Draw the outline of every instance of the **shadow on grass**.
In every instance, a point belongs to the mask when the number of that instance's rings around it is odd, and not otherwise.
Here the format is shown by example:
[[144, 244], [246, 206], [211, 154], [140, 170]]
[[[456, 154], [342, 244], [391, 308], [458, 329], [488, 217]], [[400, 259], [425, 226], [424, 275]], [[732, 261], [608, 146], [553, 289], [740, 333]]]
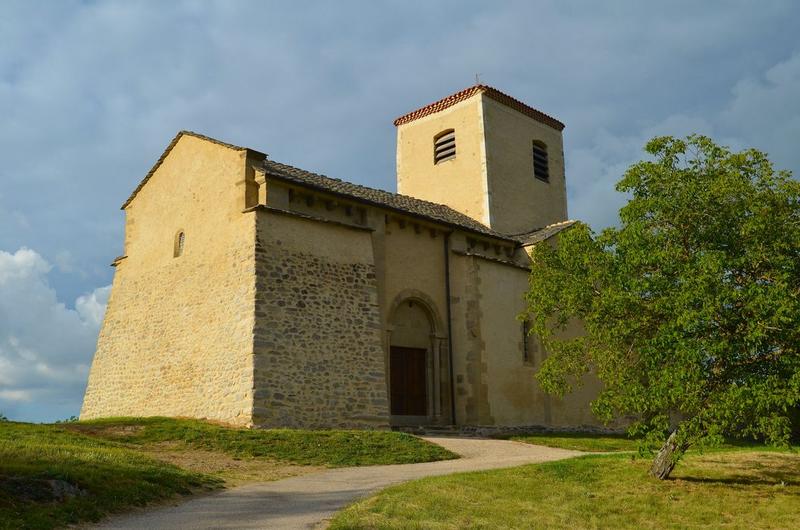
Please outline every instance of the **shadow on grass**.
[[[687, 475], [679, 475], [670, 479], [702, 484], [714, 484], [738, 486], [752, 486], [756, 485], [775, 486], [800, 486], [800, 480], [799, 476], [800, 464], [796, 458], [785, 458], [779, 453], [760, 453], [758, 460], [750, 458], [736, 458], [736, 453], [728, 453], [724, 459], [716, 456], [704, 458], [686, 470]], [[710, 476], [703, 470], [710, 466], [720, 471], [719, 476]]]
[[757, 478], [749, 476], [736, 476], [715, 478], [688, 476], [672, 477], [667, 480], [674, 481], [680, 481], [703, 484], [713, 484], [737, 486], [751, 486], [758, 485], [773, 486], [777, 485], [788, 486], [800, 486], [800, 481], [789, 478], [791, 474], [775, 474], [771, 479], [763, 478]]

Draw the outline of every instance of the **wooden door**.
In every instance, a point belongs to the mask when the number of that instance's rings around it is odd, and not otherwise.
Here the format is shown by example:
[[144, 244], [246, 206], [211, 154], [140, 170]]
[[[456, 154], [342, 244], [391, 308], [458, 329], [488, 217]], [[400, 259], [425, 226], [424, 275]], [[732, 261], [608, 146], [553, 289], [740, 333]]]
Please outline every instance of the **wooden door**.
[[425, 416], [427, 412], [426, 354], [426, 349], [400, 347], [392, 346], [390, 350], [390, 383], [391, 415], [402, 415]]

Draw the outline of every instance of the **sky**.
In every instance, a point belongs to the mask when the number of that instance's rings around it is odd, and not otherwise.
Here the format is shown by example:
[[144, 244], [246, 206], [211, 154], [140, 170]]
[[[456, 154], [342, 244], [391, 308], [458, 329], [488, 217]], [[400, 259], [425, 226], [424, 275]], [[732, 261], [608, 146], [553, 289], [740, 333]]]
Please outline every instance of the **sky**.
[[52, 421], [78, 414], [113, 274], [110, 262], [122, 252], [124, 214], [119, 208], [179, 129], [187, 129], [268, 153], [272, 159], [372, 187], [395, 191], [395, 117], [481, 81], [563, 121], [570, 217], [587, 221], [596, 230], [614, 224], [625, 198], [613, 190], [627, 166], [643, 157], [642, 145], [653, 135], [703, 133], [735, 149], [755, 147], [767, 152], [777, 167], [800, 173], [800, 3], [793, 1], [622, 2], [568, 1], [350, 1], [328, 2], [208, 1], [136, 2], [3, 0], [0, 11], [0, 414], [19, 421]]

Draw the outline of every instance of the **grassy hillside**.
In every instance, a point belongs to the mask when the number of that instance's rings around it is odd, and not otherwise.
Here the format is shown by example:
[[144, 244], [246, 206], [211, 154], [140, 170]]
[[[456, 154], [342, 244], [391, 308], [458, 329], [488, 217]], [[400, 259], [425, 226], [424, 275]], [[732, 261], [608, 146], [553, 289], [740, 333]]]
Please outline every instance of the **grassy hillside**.
[[302, 465], [319, 465], [336, 467], [387, 464], [414, 463], [456, 458], [454, 454], [440, 447], [405, 433], [381, 431], [329, 430], [314, 431], [287, 429], [235, 429], [212, 423], [196, 420], [180, 420], [156, 417], [152, 418], [117, 418], [69, 424], [65, 427], [84, 434], [125, 442], [132, 446], [142, 446], [162, 442], [181, 442], [195, 448], [221, 452], [238, 457], [260, 457]]
[[47, 425], [0, 422], [0, 528], [50, 528], [86, 521], [95, 521], [110, 513], [176, 497], [221, 488], [231, 475], [221, 471], [246, 469], [248, 480], [267, 480], [298, 473], [297, 466], [341, 466], [422, 462], [456, 457], [442, 448], [406, 434], [381, 431], [321, 431], [233, 429], [203, 421], [160, 418], [132, 419], [121, 418], [100, 421]]

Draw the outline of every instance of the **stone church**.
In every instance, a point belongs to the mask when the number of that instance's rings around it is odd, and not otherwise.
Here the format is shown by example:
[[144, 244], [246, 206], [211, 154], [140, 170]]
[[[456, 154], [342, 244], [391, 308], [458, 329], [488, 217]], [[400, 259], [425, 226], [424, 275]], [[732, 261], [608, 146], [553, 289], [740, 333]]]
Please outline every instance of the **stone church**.
[[545, 353], [518, 317], [523, 309], [532, 245], [545, 244], [568, 226], [561, 122], [489, 86], [476, 85], [397, 118], [397, 193], [369, 188], [276, 162], [261, 152], [185, 131], [178, 133], [122, 207], [126, 215], [124, 253], [116, 259], [113, 285], [88, 383], [80, 418], [162, 415], [213, 419], [242, 427], [380, 428], [408, 425], [574, 428], [596, 424], [587, 405], [597, 388], [592, 383], [562, 400], [541, 392], [533, 376]]

